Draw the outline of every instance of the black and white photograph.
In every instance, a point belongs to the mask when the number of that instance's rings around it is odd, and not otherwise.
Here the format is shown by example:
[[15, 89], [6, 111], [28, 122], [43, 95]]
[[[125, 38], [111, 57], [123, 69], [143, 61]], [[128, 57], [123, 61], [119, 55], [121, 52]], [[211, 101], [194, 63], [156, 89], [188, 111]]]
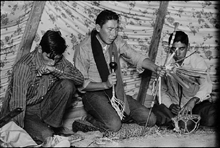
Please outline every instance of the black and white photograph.
[[219, 36], [220, 28], [219, 15], [220, 3], [216, 1], [1, 1], [1, 38], [0, 61], [0, 147], [220, 147], [220, 116], [219, 81], [218, 77], [219, 73], [220, 43]]

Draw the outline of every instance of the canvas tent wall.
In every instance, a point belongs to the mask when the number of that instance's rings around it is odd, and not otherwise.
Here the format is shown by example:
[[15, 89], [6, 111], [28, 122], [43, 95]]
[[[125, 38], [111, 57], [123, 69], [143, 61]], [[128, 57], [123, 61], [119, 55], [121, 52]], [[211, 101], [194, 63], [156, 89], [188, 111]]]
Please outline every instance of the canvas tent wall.
[[[1, 70], [0, 98], [4, 98], [10, 76], [13, 64], [24, 54], [33, 50], [40, 40], [45, 31], [49, 29], [60, 30], [68, 45], [65, 55], [68, 60], [74, 64], [73, 61], [74, 50], [73, 46], [77, 44], [93, 29], [96, 16], [102, 9], [110, 9], [120, 14], [121, 21], [119, 34], [136, 50], [144, 54], [148, 55], [156, 18], [160, 3], [160, 1], [1, 1], [1, 60], [0, 64]], [[191, 46], [191, 50], [197, 50], [210, 66], [211, 70], [211, 78], [214, 84], [213, 93], [214, 94], [218, 91], [217, 88], [218, 84], [216, 71], [217, 69], [219, 39], [217, 37], [217, 32], [219, 31], [218, 12], [218, 5], [217, 1], [169, 1], [160, 39], [158, 50], [155, 62], [160, 65], [163, 64], [166, 54], [164, 50], [167, 46], [168, 35], [173, 32], [174, 25], [175, 21], [180, 23], [179, 30], [185, 31], [189, 35]], [[124, 79], [125, 92], [135, 98], [137, 98], [139, 92], [141, 77], [132, 66], [122, 60], [121, 62]], [[150, 84], [147, 93], [150, 94], [151, 90]]]

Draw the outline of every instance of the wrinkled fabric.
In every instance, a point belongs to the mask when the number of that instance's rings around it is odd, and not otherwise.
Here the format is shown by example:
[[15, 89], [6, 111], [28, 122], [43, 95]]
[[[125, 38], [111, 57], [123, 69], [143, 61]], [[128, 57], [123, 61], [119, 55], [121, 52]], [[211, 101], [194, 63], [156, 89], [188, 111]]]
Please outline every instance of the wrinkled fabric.
[[[123, 119], [123, 114], [124, 110], [128, 115], [130, 113], [130, 109], [129, 108], [124, 90], [122, 78], [120, 63], [119, 59], [118, 54], [117, 48], [115, 43], [114, 42], [110, 45], [109, 50], [110, 60], [109, 64], [112, 62], [116, 62], [117, 66], [117, 67], [115, 70], [117, 79], [116, 88], [116, 97], [122, 101], [124, 105], [123, 106], [121, 110], [115, 102], [115, 98], [111, 100], [112, 105], [119, 115], [121, 119], [122, 117]], [[102, 82], [106, 82], [110, 73], [108, 67], [108, 65], [106, 61], [104, 56], [102, 47], [96, 36], [95, 35], [99, 32], [95, 31], [93, 33], [92, 31], [91, 38], [92, 50], [95, 62], [100, 76], [102, 80]], [[104, 90], [111, 99], [112, 97], [112, 88]], [[112, 56], [114, 58], [112, 59]]]
[[47, 137], [51, 137], [54, 133], [55, 131], [56, 130], [52, 128], [58, 128], [62, 127], [63, 123], [63, 118], [65, 114], [67, 109], [70, 108], [72, 102], [76, 101], [76, 98], [73, 98], [75, 93], [76, 89], [73, 82], [70, 80], [60, 80], [56, 82], [55, 82], [53, 87], [47, 93], [44, 97], [43, 101], [40, 103], [36, 105], [31, 106], [27, 106], [27, 110], [25, 115], [24, 124], [24, 128], [37, 143], [39, 144], [45, 141]]
[[[202, 71], [206, 71], [207, 75], [206, 77], [196, 78], [189, 76], [188, 78], [194, 81], [199, 83], [199, 87], [197, 84], [192, 84], [183, 79], [181, 80], [185, 83], [190, 87], [188, 88], [183, 87], [182, 97], [181, 102], [181, 107], [182, 107], [193, 97], [199, 97], [201, 102], [208, 99], [208, 97], [212, 91], [212, 83], [210, 79], [208, 66], [204, 59], [197, 54], [193, 54], [187, 58], [183, 61], [182, 65], [179, 65], [183, 68], [190, 69], [198, 69]], [[178, 87], [178, 83], [174, 78], [170, 77], [165, 77], [168, 79], [162, 78], [162, 93], [161, 91], [162, 99], [162, 103], [166, 105], [168, 108], [172, 103], [176, 104], [179, 104]], [[190, 55], [192, 53], [189, 51], [186, 56]], [[173, 58], [171, 62], [175, 62]]]
[[0, 145], [3, 147], [22, 147], [33, 146], [37, 146], [37, 144], [35, 142], [25, 130], [18, 126], [15, 122], [11, 121], [5, 125], [1, 128], [0, 129], [0, 140], [4, 143]]
[[[83, 86], [79, 88], [80, 92], [84, 93], [86, 92], [82, 89], [85, 89], [90, 82], [102, 82], [100, 75], [99, 75], [97, 67], [92, 53], [91, 40], [90, 36], [89, 36], [85, 38], [85, 40], [75, 47], [75, 57], [74, 62], [76, 67], [80, 70], [83, 75], [85, 79], [84, 80]], [[121, 36], [117, 36], [117, 38], [113, 41], [116, 45], [118, 52], [118, 56], [134, 66], [136, 66], [136, 70], [140, 73], [144, 71], [142, 67], [142, 63], [145, 58], [148, 58], [148, 56], [136, 51], [130, 46], [127, 43]], [[109, 63], [110, 62], [109, 47], [104, 53], [105, 58], [107, 63]]]
[[53, 86], [56, 81], [60, 79], [68, 79], [73, 81], [75, 85], [81, 85], [84, 80], [83, 76], [80, 71], [73, 66], [67, 59], [63, 58], [56, 64], [56, 68], [63, 71], [63, 73], [59, 72], [60, 71], [55, 71], [49, 74], [38, 77], [36, 72], [43, 64], [38, 54], [38, 50], [36, 49], [32, 52], [31, 52], [24, 56], [14, 65], [11, 77], [12, 77], [7, 90], [6, 94], [4, 98], [1, 113], [2, 117], [3, 116], [14, 109], [19, 107], [25, 110], [20, 114], [13, 118], [19, 126], [24, 127], [24, 123], [23, 121], [25, 117], [26, 109], [26, 105], [35, 105], [41, 102], [44, 97], [47, 93]]

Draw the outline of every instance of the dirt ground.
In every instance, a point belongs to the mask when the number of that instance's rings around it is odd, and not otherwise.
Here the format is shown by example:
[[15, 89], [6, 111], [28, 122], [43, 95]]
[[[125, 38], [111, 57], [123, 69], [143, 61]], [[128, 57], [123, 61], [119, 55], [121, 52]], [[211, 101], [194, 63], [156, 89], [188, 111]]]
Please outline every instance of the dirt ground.
[[188, 135], [184, 134], [177, 133], [173, 131], [167, 130], [160, 130], [152, 134], [149, 134], [144, 136], [132, 137], [124, 139], [115, 139], [103, 137], [98, 138], [100, 137], [99, 133], [92, 132], [91, 135], [99, 135], [95, 138], [86, 138], [87, 140], [86, 141], [82, 141], [76, 144], [77, 145], [73, 144], [72, 146], [77, 147], [125, 147], [218, 147], [217, 139], [217, 135], [215, 130], [213, 129], [206, 129], [202, 128], [195, 131], [195, 132]]
[[[216, 137], [215, 133], [208, 133], [210, 134], [203, 133], [199, 133], [201, 134], [183, 135], [170, 134], [164, 135], [152, 135], [144, 137], [132, 137], [128, 139], [115, 141], [113, 142], [106, 142], [106, 144], [100, 145], [99, 146], [103, 147], [217, 147], [216, 138]], [[94, 146], [98, 146], [96, 143], [96, 145], [92, 145]]]

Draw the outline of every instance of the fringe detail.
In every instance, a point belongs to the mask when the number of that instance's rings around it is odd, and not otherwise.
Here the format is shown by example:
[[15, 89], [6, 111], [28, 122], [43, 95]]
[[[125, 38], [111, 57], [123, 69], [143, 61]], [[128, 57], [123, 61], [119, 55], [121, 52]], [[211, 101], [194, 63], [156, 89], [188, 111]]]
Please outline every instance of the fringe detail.
[[113, 85], [112, 92], [112, 98], [110, 100], [112, 106], [115, 110], [119, 116], [121, 120], [122, 120], [124, 116], [123, 112], [124, 114], [125, 108], [125, 103], [121, 100], [116, 98], [115, 95], [115, 88]]
[[112, 106], [116, 111], [120, 118], [122, 120], [124, 116], [124, 114], [123, 114], [125, 110], [125, 106], [124, 102], [119, 99], [117, 99], [114, 95], [110, 100]]

